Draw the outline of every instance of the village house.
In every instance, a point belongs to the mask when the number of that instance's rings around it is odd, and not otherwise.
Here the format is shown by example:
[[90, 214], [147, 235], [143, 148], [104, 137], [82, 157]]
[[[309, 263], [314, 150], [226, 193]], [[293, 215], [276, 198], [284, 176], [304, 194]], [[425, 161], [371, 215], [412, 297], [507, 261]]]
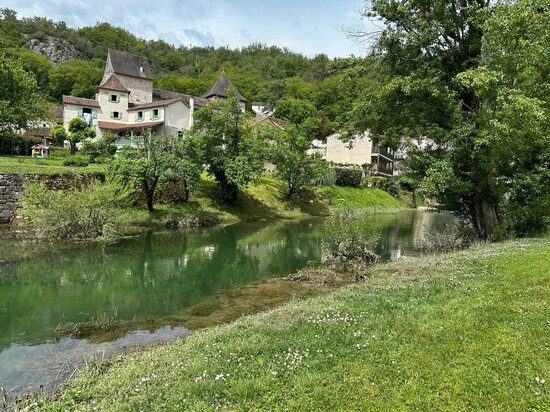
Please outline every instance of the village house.
[[[232, 83], [223, 72], [207, 92], [200, 97], [154, 88], [151, 69], [149, 61], [144, 57], [116, 50], [109, 50], [103, 78], [94, 99], [89, 99], [71, 96], [63, 96], [63, 125], [67, 129], [70, 120], [76, 117], [84, 119], [96, 132], [96, 136], [100, 137], [107, 132], [113, 133], [119, 137], [115, 144], [119, 146], [133, 144], [133, 138], [141, 133], [143, 129], [150, 129], [154, 135], [172, 135], [181, 136], [184, 131], [192, 127], [194, 110], [204, 107], [209, 101], [228, 98], [228, 90]], [[244, 111], [247, 100], [237, 89], [237, 96]]]
[[326, 160], [335, 164], [361, 166], [368, 174], [387, 176], [393, 176], [395, 167], [395, 153], [389, 148], [380, 147], [378, 138], [371, 137], [368, 132], [364, 132], [345, 142], [340, 139], [340, 134], [336, 133], [329, 136], [323, 141], [317, 139], [313, 141], [309, 152], [319, 154]]

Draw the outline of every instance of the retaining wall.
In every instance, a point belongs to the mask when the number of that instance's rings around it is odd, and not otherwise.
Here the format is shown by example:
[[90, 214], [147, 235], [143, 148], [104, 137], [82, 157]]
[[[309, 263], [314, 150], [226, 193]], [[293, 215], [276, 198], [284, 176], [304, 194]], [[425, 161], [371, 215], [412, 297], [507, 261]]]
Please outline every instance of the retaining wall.
[[37, 175], [29, 174], [0, 174], [0, 224], [9, 224], [13, 222], [19, 204], [19, 200], [25, 189], [25, 183], [31, 181], [44, 183], [49, 190], [66, 190], [72, 188], [81, 188], [86, 186], [95, 181], [104, 181], [104, 175], [98, 174], [80, 174], [68, 173], [66, 174]]

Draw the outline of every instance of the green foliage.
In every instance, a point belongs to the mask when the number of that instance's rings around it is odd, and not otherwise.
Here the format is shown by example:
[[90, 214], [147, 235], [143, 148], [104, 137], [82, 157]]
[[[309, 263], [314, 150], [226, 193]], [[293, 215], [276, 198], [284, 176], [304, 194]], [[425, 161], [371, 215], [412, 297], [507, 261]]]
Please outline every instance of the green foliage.
[[336, 176], [335, 185], [343, 187], [359, 187], [363, 176], [363, 172], [360, 168], [346, 167], [340, 167], [338, 166], [333, 168], [335, 172]]
[[59, 144], [63, 144], [64, 140], [68, 140], [70, 145], [70, 154], [72, 155], [76, 154], [77, 144], [84, 141], [95, 137], [95, 130], [88, 126], [88, 125], [83, 119], [76, 117], [69, 121], [68, 132], [61, 126], [54, 127], [52, 131], [52, 136]]
[[90, 164], [90, 160], [89, 157], [82, 155], [79, 154], [75, 155], [71, 155], [64, 158], [62, 162], [63, 166], [67, 166], [84, 167], [88, 166]]
[[49, 82], [50, 94], [56, 101], [60, 101], [63, 95], [71, 95], [89, 98], [93, 98], [101, 81], [103, 75], [104, 57], [103, 60], [98, 59], [91, 61], [86, 61], [78, 59], [72, 59], [66, 63], [55, 66], [49, 73]]
[[89, 158], [91, 162], [95, 162], [102, 158], [107, 159], [113, 157], [117, 151], [117, 146], [110, 143], [110, 139], [103, 137], [95, 141], [91, 140], [86, 140], [83, 142], [81, 152]]
[[222, 199], [229, 204], [234, 204], [237, 199], [238, 189], [246, 187], [250, 183], [256, 181], [260, 176], [263, 169], [266, 156], [266, 144], [260, 133], [252, 134], [247, 122], [247, 116], [242, 112], [234, 90], [232, 90], [227, 100], [219, 101], [200, 110], [196, 114], [192, 134], [200, 145], [207, 171], [214, 176], [219, 186]]
[[149, 132], [139, 137], [140, 141], [137, 148], [123, 148], [117, 156], [110, 164], [108, 168], [108, 173], [111, 179], [125, 186], [129, 186], [136, 190], [141, 190], [145, 194], [148, 211], [153, 212], [156, 192], [175, 176], [179, 177], [184, 183], [186, 192], [195, 185], [200, 176], [200, 163], [201, 159], [192, 145], [182, 144], [172, 136], [155, 137]]
[[18, 61], [10, 60], [2, 53], [0, 53], [0, 130], [14, 130], [26, 128], [29, 121], [47, 118], [48, 107], [46, 103], [40, 94], [34, 77], [23, 69]]
[[290, 197], [295, 194], [303, 188], [323, 179], [327, 174], [329, 170], [328, 163], [318, 155], [310, 155], [308, 151], [310, 147], [310, 141], [298, 128], [292, 127], [286, 130], [281, 130], [268, 126], [258, 132], [264, 136], [262, 140], [270, 142], [270, 145], [268, 158], [276, 168], [274, 172], [275, 176], [284, 181], [287, 187], [287, 196]]
[[41, 138], [36, 138], [28, 137], [13, 133], [14, 132], [5, 131], [0, 133], [0, 155], [30, 155], [32, 146], [41, 142]]
[[97, 183], [84, 188], [76, 188], [64, 191], [55, 191], [47, 189], [44, 185], [35, 183], [27, 183], [25, 193], [21, 199], [21, 208], [18, 212], [25, 222], [26, 227], [37, 235], [58, 238], [76, 238], [83, 239], [96, 238], [101, 236], [110, 237], [115, 235], [116, 216], [113, 207], [113, 201], [116, 197], [112, 187]]
[[424, 237], [421, 241], [421, 248], [424, 252], [436, 254], [446, 253], [460, 250], [469, 246], [473, 239], [473, 234], [470, 228], [460, 223], [449, 223], [444, 228], [432, 227], [425, 231]]
[[379, 238], [379, 234], [368, 223], [368, 215], [361, 214], [356, 209], [348, 208], [341, 208], [329, 219], [322, 242], [323, 252], [330, 260], [345, 264], [351, 262], [371, 263], [377, 261], [378, 257], [374, 250]]
[[491, 4], [487, 1], [468, 0], [459, 4], [440, 0], [434, 2], [379, 0], [371, 2], [364, 15], [384, 20], [385, 28], [376, 45], [380, 55], [381, 87], [371, 88], [355, 109], [353, 128], [359, 130], [370, 129], [373, 133], [396, 145], [401, 141], [420, 141], [426, 143], [408, 151], [407, 167], [415, 177], [423, 180], [422, 185], [425, 195], [438, 197], [446, 206], [468, 216], [480, 237], [489, 239], [493, 228], [500, 227], [506, 218], [502, 213], [507, 194], [518, 177], [545, 165], [549, 145], [548, 114], [548, 59], [544, 56], [550, 45], [547, 27], [550, 10], [539, 0], [527, 0]]

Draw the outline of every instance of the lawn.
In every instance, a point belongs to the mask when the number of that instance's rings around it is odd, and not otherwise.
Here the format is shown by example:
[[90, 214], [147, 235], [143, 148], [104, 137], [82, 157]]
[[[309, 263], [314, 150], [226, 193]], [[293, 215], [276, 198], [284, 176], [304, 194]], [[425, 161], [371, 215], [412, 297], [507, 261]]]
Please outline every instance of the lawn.
[[106, 168], [106, 164], [93, 164], [83, 167], [75, 167], [63, 166], [63, 157], [52, 157], [44, 159], [34, 158], [27, 156], [0, 156], [0, 173], [33, 174], [47, 174], [70, 173], [104, 173]]
[[326, 197], [330, 205], [334, 207], [369, 208], [396, 209], [406, 207], [405, 202], [401, 199], [397, 199], [393, 197], [388, 193], [378, 188], [360, 188], [346, 187], [331, 186], [327, 187], [322, 187], [318, 189], [321, 194]]
[[550, 372], [548, 299], [550, 295], [550, 242], [548, 238], [479, 245], [459, 253], [378, 265], [367, 270], [368, 276], [364, 282], [341, 289], [331, 294], [291, 303], [275, 310], [243, 318], [231, 324], [198, 332], [187, 339], [115, 359], [111, 364], [93, 363], [73, 380], [56, 400], [37, 399], [39, 409], [51, 411], [72, 410], [181, 410], [204, 411], [221, 409], [245, 411], [254, 410], [338, 411], [427, 410], [541, 411], [550, 409]]

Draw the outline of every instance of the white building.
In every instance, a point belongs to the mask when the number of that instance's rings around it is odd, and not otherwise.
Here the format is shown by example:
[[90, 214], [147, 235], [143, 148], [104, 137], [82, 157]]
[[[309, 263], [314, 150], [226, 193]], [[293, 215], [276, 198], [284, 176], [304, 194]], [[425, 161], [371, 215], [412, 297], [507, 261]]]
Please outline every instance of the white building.
[[368, 132], [364, 132], [345, 142], [340, 139], [340, 134], [336, 133], [331, 135], [326, 138], [326, 142], [319, 140], [313, 140], [310, 153], [316, 153], [321, 154], [324, 159], [335, 164], [350, 165], [361, 166], [370, 173], [386, 176], [393, 176], [395, 157], [393, 151], [387, 148], [381, 148], [378, 143], [378, 139], [370, 137]]
[[[204, 106], [211, 100], [227, 98], [227, 90], [232, 84], [223, 72], [205, 96], [200, 97], [154, 88], [149, 61], [144, 57], [116, 50], [109, 50], [106, 62], [104, 75], [94, 99], [89, 99], [71, 96], [63, 96], [63, 124], [67, 129], [69, 121], [75, 117], [80, 117], [87, 121], [95, 130], [98, 137], [107, 131], [119, 136], [117, 145], [132, 144], [134, 136], [139, 135], [145, 129], [151, 129], [155, 135], [181, 135], [183, 131], [192, 127], [194, 110]], [[243, 110], [247, 101], [237, 90], [237, 94]]]

